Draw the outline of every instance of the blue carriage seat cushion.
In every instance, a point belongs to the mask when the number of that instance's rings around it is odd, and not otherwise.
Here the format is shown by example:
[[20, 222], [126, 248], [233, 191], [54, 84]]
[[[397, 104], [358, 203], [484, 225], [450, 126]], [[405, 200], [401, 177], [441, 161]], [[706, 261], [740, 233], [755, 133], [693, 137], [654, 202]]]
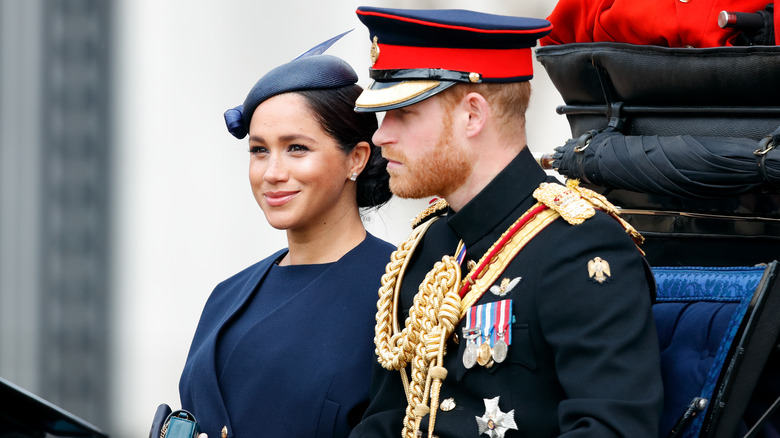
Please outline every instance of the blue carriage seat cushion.
[[[661, 354], [662, 370], [665, 398], [660, 428], [662, 436], [670, 430], [695, 397], [704, 397], [710, 401], [735, 336], [742, 325], [742, 320], [766, 267], [715, 268], [711, 267], [658, 267], [653, 269], [657, 285], [657, 300], [653, 307]], [[700, 415], [691, 426], [691, 430], [698, 430], [705, 415]]]

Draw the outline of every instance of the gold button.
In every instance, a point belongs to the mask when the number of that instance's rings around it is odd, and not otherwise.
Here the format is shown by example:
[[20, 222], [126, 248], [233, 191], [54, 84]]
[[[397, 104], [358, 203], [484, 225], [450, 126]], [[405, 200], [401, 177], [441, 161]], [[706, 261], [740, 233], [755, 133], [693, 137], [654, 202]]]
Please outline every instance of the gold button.
[[222, 430], [221, 431], [221, 436], [222, 438], [226, 438], [228, 434], [228, 431], [226, 426], [223, 426]]

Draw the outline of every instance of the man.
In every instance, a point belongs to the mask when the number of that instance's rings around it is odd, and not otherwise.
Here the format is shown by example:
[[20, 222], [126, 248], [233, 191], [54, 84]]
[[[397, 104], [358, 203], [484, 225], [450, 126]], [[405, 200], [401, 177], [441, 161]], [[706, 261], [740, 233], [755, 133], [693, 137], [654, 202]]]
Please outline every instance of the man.
[[499, 16], [459, 10], [407, 10], [360, 7], [356, 13], [370, 31], [373, 82], [356, 101], [356, 111], [387, 111], [373, 139], [388, 160], [391, 190], [398, 196], [416, 198], [439, 195], [442, 199], [417, 217], [413, 233], [392, 256], [380, 288], [375, 341], [379, 364], [375, 369], [371, 403], [352, 437], [438, 436], [446, 437], [656, 437], [662, 397], [658, 346], [651, 312], [652, 278], [631, 236], [640, 239], [605, 199], [572, 183], [566, 187], [547, 177], [526, 147], [524, 115], [529, 101], [533, 45], [552, 28], [546, 20]]

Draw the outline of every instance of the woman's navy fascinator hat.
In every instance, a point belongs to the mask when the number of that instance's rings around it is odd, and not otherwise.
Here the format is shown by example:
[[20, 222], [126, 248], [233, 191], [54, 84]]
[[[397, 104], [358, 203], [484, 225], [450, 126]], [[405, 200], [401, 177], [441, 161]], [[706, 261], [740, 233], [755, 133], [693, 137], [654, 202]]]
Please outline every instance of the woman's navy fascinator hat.
[[357, 83], [358, 79], [357, 74], [347, 62], [337, 57], [321, 54], [350, 30], [321, 43], [289, 62], [274, 68], [258, 80], [248, 94], [243, 104], [228, 110], [224, 114], [225, 121], [229, 132], [238, 139], [243, 139], [247, 134], [252, 116], [256, 108], [264, 101], [276, 95], [293, 91], [336, 88]]

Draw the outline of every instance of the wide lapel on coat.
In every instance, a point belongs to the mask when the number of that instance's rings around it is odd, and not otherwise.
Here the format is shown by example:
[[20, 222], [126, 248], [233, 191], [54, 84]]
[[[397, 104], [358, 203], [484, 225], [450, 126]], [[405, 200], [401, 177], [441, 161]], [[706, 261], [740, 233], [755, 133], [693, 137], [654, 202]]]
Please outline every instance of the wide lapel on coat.
[[191, 388], [201, 388], [193, 390], [193, 396], [201, 400], [201, 404], [205, 399], [210, 406], [206, 412], [201, 412], [197, 415], [201, 418], [207, 416], [216, 420], [205, 422], [212, 424], [222, 422], [226, 422], [225, 426], [231, 431], [230, 419], [225, 405], [224, 398], [219, 386], [216, 368], [216, 344], [221, 332], [235, 315], [243, 308], [260, 284], [275, 261], [287, 250], [283, 249], [253, 266], [234, 279], [233, 285], [224, 285], [232, 290], [231, 294], [235, 296], [234, 300], [225, 306], [223, 311], [218, 311], [220, 318], [217, 324], [211, 327], [211, 332], [207, 336], [207, 341], [203, 346], [204, 350], [202, 354], [211, 360], [197, 362], [206, 368], [200, 373], [196, 371], [190, 374], [190, 378], [198, 375], [209, 376], [196, 382], [190, 381]]

